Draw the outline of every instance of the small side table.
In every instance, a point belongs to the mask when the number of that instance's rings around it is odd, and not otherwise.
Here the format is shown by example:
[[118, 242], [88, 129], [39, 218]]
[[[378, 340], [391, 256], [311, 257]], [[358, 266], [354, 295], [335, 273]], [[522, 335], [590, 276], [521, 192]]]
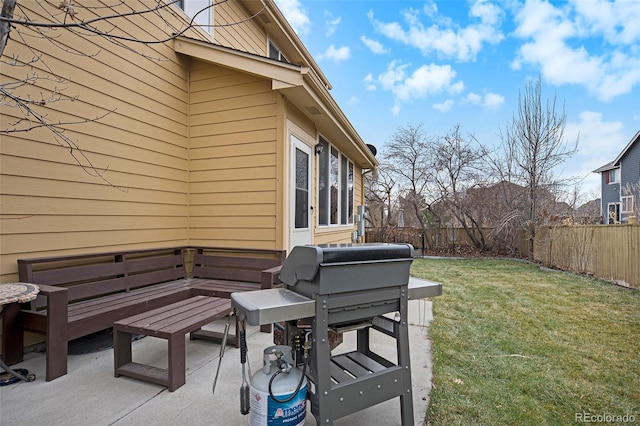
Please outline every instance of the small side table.
[[[9, 283], [7, 284], [0, 284], [0, 317], [4, 318], [5, 307], [19, 308], [19, 304], [30, 302], [36, 298], [40, 288], [36, 285], [28, 283]], [[22, 374], [8, 367], [0, 356], [0, 367], [5, 371], [0, 374], [0, 382], [8, 384], [18, 380], [30, 382], [35, 380], [35, 374], [28, 374], [28, 371], [21, 369], [26, 372]]]

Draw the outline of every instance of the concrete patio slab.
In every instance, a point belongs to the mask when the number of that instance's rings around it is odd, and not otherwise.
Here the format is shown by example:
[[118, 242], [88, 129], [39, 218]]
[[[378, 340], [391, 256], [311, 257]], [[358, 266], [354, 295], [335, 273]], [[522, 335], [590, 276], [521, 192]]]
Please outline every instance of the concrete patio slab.
[[[220, 345], [204, 341], [187, 341], [187, 383], [172, 393], [162, 386], [124, 377], [114, 378], [113, 350], [109, 349], [94, 353], [68, 356], [68, 374], [51, 382], [45, 382], [45, 355], [40, 353], [27, 354], [23, 362], [12, 367], [27, 369], [38, 377], [35, 382], [14, 384], [0, 387], [0, 425], [72, 426], [101, 425], [212, 425], [239, 426], [248, 424], [249, 416], [240, 415], [239, 404], [241, 373], [239, 350], [228, 346], [223, 358], [215, 394], [212, 396], [212, 383], [219, 360]], [[425, 417], [431, 385], [431, 347], [427, 337], [428, 325], [431, 319], [431, 302], [427, 300], [414, 300], [409, 302], [410, 337], [414, 416], [417, 424], [423, 424]], [[338, 420], [333, 424], [353, 426], [400, 425], [400, 402], [395, 398]], [[149, 337], [133, 342], [134, 360], [161, 367], [166, 365], [166, 341]], [[249, 327], [248, 332], [249, 363], [253, 372], [262, 366], [262, 350], [273, 344], [272, 335], [258, 332], [257, 327]], [[395, 341], [379, 333], [372, 333], [372, 349], [394, 361]], [[345, 352], [355, 347], [355, 332], [346, 333], [344, 342], [334, 353]], [[308, 411], [306, 425], [316, 425], [314, 417]], [[224, 323], [218, 322], [207, 327], [222, 329]]]

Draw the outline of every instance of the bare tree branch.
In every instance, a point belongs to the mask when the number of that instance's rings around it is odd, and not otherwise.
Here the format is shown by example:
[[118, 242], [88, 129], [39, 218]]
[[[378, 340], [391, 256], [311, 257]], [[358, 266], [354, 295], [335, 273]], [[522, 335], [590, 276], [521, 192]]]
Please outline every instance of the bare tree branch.
[[[125, 189], [114, 185], [105, 177], [109, 167], [98, 168], [82, 150], [79, 143], [68, 136], [65, 132], [75, 125], [99, 121], [116, 110], [110, 110], [95, 117], [55, 122], [50, 119], [48, 114], [53, 103], [78, 100], [78, 95], [65, 95], [69, 82], [47, 64], [39, 51], [34, 50], [32, 40], [45, 40], [58, 49], [70, 54], [91, 58], [101, 53], [101, 49], [94, 52], [83, 51], [78, 47], [62, 45], [54, 31], [63, 29], [83, 38], [99, 37], [116, 46], [146, 58], [159, 61], [164, 59], [153, 58], [135, 46], [154, 45], [166, 43], [201, 25], [195, 23], [198, 16], [209, 11], [213, 7], [229, 0], [217, 0], [199, 10], [187, 21], [174, 20], [175, 10], [171, 6], [180, 0], [155, 0], [144, 8], [134, 9], [125, 0], [121, 0], [108, 5], [94, 2], [84, 6], [80, 0], [29, 0], [31, 9], [21, 7], [20, 2], [25, 0], [2, 0], [2, 8], [0, 12], [0, 61], [4, 66], [32, 68], [24, 78], [6, 78], [0, 85], [0, 105], [20, 111], [17, 118], [8, 122], [8, 127], [0, 129], [0, 134], [22, 133], [45, 127], [53, 136], [56, 142], [67, 150], [75, 162], [87, 173], [121, 190]], [[149, 15], [157, 16], [165, 23], [167, 35], [159, 38], [138, 38], [122, 32], [123, 22]], [[34, 55], [29, 59], [23, 60], [15, 56], [9, 58], [5, 57], [5, 49], [12, 38], [21, 44]], [[254, 19], [264, 8], [256, 14], [238, 22], [231, 22], [220, 26], [234, 25]], [[55, 82], [56, 86], [50, 89], [43, 89], [42, 83], [47, 81]], [[25, 93], [25, 88], [37, 88], [40, 96]], [[29, 17], [36, 9], [42, 18], [33, 19]], [[120, 12], [114, 12], [119, 8], [129, 8]]]
[[540, 202], [552, 188], [556, 188], [562, 184], [561, 180], [554, 175], [554, 168], [570, 158], [577, 151], [577, 141], [572, 145], [565, 141], [564, 132], [566, 120], [566, 114], [563, 107], [561, 112], [556, 111], [556, 97], [544, 103], [542, 99], [541, 78], [527, 82], [524, 92], [519, 94], [517, 112], [500, 136], [502, 140], [502, 160], [493, 160], [492, 165], [499, 168], [498, 172], [502, 176], [509, 176], [511, 181], [522, 185], [527, 188], [527, 198], [526, 209], [522, 215], [512, 214], [511, 218], [521, 217], [525, 219], [520, 225], [529, 232], [530, 253], [533, 254], [535, 230], [541, 216]]

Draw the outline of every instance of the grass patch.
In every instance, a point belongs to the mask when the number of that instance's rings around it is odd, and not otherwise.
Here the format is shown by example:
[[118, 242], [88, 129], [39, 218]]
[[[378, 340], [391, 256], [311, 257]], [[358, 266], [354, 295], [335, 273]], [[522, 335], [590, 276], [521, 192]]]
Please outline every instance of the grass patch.
[[433, 351], [433, 385], [427, 417], [429, 425], [566, 425], [576, 423], [576, 413], [589, 413], [593, 415], [631, 415], [640, 423], [640, 291], [621, 288], [606, 282], [563, 272], [540, 269], [537, 265], [515, 261], [490, 259], [440, 260], [434, 259], [415, 259], [411, 275], [443, 283], [443, 294], [433, 300], [433, 319], [430, 329]]

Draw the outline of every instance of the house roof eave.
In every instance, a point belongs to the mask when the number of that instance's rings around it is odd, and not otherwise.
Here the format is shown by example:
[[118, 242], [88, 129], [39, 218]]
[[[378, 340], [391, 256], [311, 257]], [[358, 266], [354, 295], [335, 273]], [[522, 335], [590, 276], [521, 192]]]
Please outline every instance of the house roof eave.
[[619, 165], [619, 164], [621, 160], [627, 152], [634, 144], [640, 140], [640, 129], [631, 139], [629, 142], [612, 163], [614, 165]]
[[620, 167], [615, 166], [614, 163], [608, 163], [592, 171], [592, 173], [600, 173], [614, 169], [618, 168]]
[[[265, 26], [266, 28], [270, 28], [269, 33], [269, 37], [281, 47], [285, 45], [290, 46], [287, 53], [287, 59], [295, 63], [310, 67], [325, 87], [330, 90], [333, 87], [312, 56], [273, 0], [239, 0], [249, 13], [257, 15]], [[295, 55], [292, 56], [291, 48], [295, 51]]]
[[264, 78], [280, 81], [292, 85], [301, 85], [303, 82], [303, 72], [306, 72], [306, 67], [299, 66], [278, 61], [261, 56], [237, 50], [212, 43], [185, 37], [177, 37], [174, 42], [174, 52], [185, 55], [202, 61], [237, 70]]
[[378, 166], [378, 162], [373, 154], [339, 109], [335, 109], [336, 106], [326, 100], [311, 87], [307, 80], [303, 86], [291, 87], [285, 87], [281, 85], [278, 89], [292, 104], [305, 114], [308, 119], [312, 121], [320, 132], [333, 143], [338, 145], [343, 152], [363, 169], [372, 169]]
[[329, 133], [336, 139], [342, 142], [346, 153], [363, 168], [368, 169], [375, 168], [378, 164], [373, 154], [358, 134], [329, 92], [322, 79], [311, 68], [282, 62], [261, 56], [203, 41], [185, 37], [178, 37], [174, 42], [174, 51], [196, 59], [257, 76], [271, 80], [272, 89], [283, 94], [300, 110], [321, 129]]

